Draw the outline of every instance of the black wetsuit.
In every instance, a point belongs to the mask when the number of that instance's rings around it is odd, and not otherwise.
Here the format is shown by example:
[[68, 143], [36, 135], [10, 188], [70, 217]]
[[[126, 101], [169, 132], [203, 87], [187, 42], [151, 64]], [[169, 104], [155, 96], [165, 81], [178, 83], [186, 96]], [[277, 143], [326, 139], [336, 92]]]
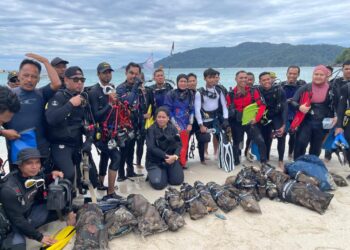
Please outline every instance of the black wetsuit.
[[[350, 145], [350, 116], [346, 116], [345, 113], [346, 110], [350, 110], [350, 82], [349, 82], [341, 88], [341, 94], [340, 98], [338, 102], [337, 111], [337, 116], [338, 118], [336, 127], [339, 128], [343, 128], [344, 130], [344, 135], [346, 140]], [[347, 158], [350, 166], [350, 149], [348, 150], [347, 151]]]
[[[305, 154], [307, 147], [310, 142], [309, 154], [319, 156], [321, 152], [323, 141], [327, 134], [328, 130], [323, 129], [322, 122], [324, 118], [334, 118], [335, 110], [333, 104], [334, 97], [333, 96], [333, 92], [331, 86], [329, 88], [324, 101], [320, 103], [311, 103], [311, 107], [310, 111], [306, 114], [304, 119], [297, 131], [296, 138], [294, 153], [294, 161], [300, 156]], [[299, 107], [299, 100], [302, 95], [305, 91], [311, 91], [312, 87], [312, 83], [300, 87], [292, 99], [292, 104], [297, 107]]]
[[[281, 85], [285, 93], [287, 101], [291, 99], [299, 88], [307, 83], [303, 80], [298, 80], [294, 83], [290, 83], [286, 81], [282, 82]], [[286, 131], [288, 130], [294, 118], [295, 114], [297, 110], [294, 106], [289, 103], [288, 104], [288, 113], [287, 118]], [[294, 150], [296, 134], [294, 133], [290, 133], [289, 135], [288, 148], [288, 154], [289, 156], [293, 154]]]
[[147, 134], [146, 143], [147, 147], [146, 162], [146, 168], [148, 172], [148, 176], [151, 186], [156, 189], [161, 189], [165, 188], [168, 184], [173, 185], [179, 185], [183, 182], [184, 178], [183, 170], [178, 159], [172, 165], [168, 165], [165, 161], [165, 154], [171, 155], [175, 154], [175, 155], [179, 156], [182, 145], [178, 131], [175, 126], [170, 123], [168, 123], [167, 127], [163, 129], [159, 127], [157, 123], [154, 123], [148, 130]]
[[[287, 116], [288, 112], [288, 108], [284, 91], [281, 87], [276, 85], [269, 89], [270, 90], [266, 90], [260, 86], [259, 88], [260, 92], [264, 99], [267, 109], [267, 119], [272, 121], [266, 125], [262, 124], [258, 124], [265, 142], [267, 153], [267, 160], [269, 160], [271, 147], [273, 136], [273, 131], [275, 131], [286, 125]], [[283, 161], [285, 148], [285, 137], [286, 133], [282, 133], [284, 134], [277, 137], [278, 141], [278, 147], [277, 145], [279, 161]]]
[[[88, 93], [89, 101], [94, 119], [99, 125], [99, 128], [102, 128], [102, 124], [107, 118], [110, 111], [111, 113], [112, 108], [109, 104], [109, 96], [104, 94], [102, 88], [99, 83], [97, 83], [89, 89]], [[104, 141], [103, 142], [101, 137], [100, 139], [95, 141], [95, 145], [101, 152], [99, 166], [99, 176], [105, 176], [107, 171], [107, 167], [109, 159], [111, 160], [109, 167], [111, 170], [118, 171], [120, 164], [120, 159], [121, 157], [118, 148], [108, 149], [108, 140]]]
[[[43, 187], [36, 188], [35, 184], [32, 188], [25, 188], [24, 183], [28, 178], [24, 178], [17, 170], [7, 175], [1, 182], [0, 195], [0, 200], [3, 205], [4, 210], [11, 223], [12, 231], [4, 241], [0, 249], [26, 249], [26, 242], [24, 236], [40, 242], [44, 235], [35, 229], [58, 218], [55, 211], [50, 211], [46, 209], [46, 203], [43, 197]], [[38, 179], [42, 178], [45, 179], [47, 186], [49, 182], [49, 176], [39, 175], [33, 178]]]
[[136, 140], [140, 133], [140, 129], [143, 119], [144, 121], [143, 114], [148, 111], [141, 110], [142, 105], [140, 105], [142, 98], [141, 90], [139, 88], [142, 84], [136, 80], [136, 83], [130, 84], [126, 81], [120, 84], [116, 89], [117, 95], [120, 101], [124, 103], [127, 102], [128, 106], [131, 111], [131, 119], [135, 135], [133, 139], [128, 139], [125, 143], [125, 147], [120, 148], [121, 155], [120, 166], [118, 172], [118, 179], [121, 180], [125, 179], [125, 171], [124, 166], [126, 162], [127, 166], [127, 177], [132, 177], [137, 175], [134, 171], [133, 164]]
[[[46, 112], [46, 117], [48, 124], [48, 137], [51, 143], [51, 151], [54, 165], [64, 173], [65, 178], [69, 179], [74, 184], [75, 166], [79, 166], [81, 160], [82, 138], [84, 131], [84, 123], [86, 119], [86, 113], [84, 107], [81, 106], [75, 107], [68, 101], [77, 94], [67, 89], [57, 91], [53, 98], [51, 98], [48, 104]], [[90, 144], [91, 147], [93, 140], [93, 135], [89, 132], [85, 145]]]

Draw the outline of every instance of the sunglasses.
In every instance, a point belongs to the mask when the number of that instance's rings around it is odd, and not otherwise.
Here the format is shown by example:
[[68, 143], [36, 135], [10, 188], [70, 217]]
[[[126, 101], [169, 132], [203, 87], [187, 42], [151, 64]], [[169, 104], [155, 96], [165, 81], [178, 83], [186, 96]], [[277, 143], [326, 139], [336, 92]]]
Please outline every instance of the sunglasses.
[[72, 80], [73, 80], [74, 83], [78, 83], [80, 80], [83, 84], [85, 82], [86, 78], [83, 78], [75, 77], [73, 78], [68, 78]]
[[30, 188], [34, 186], [37, 188], [38, 188], [44, 185], [45, 184], [45, 180], [43, 179], [30, 179], [26, 180], [24, 184], [26, 188]]

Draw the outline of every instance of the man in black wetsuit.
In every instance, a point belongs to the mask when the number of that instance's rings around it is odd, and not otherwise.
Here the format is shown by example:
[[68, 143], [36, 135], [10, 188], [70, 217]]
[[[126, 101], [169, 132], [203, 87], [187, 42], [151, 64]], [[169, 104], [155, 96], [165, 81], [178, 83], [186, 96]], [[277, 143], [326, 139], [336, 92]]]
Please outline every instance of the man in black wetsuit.
[[[37, 149], [31, 148], [21, 150], [18, 156], [18, 170], [14, 171], [6, 176], [1, 182], [0, 195], [0, 200], [3, 206], [6, 215], [11, 223], [11, 232], [4, 241], [0, 249], [22, 250], [26, 250], [26, 242], [25, 237], [38, 241], [44, 244], [51, 245], [57, 241], [50, 236], [41, 234], [36, 228], [57, 219], [57, 215], [55, 211], [51, 211], [47, 210], [45, 195], [45, 188], [54, 178], [58, 177], [63, 178], [63, 173], [58, 171], [53, 171], [50, 175], [45, 175], [41, 172], [40, 153]], [[67, 224], [71, 225], [75, 225], [75, 214], [68, 210]]]
[[[97, 74], [100, 81], [89, 89], [88, 94], [91, 108], [95, 121], [99, 124], [99, 128], [103, 127], [103, 122], [105, 122], [108, 116], [112, 111], [112, 104], [116, 102], [116, 97], [115, 86], [110, 82], [112, 78], [112, 72], [114, 71], [109, 63], [103, 62], [98, 65], [97, 70]], [[120, 163], [120, 153], [118, 148], [114, 147], [110, 149], [108, 147], [108, 141], [112, 138], [104, 138], [104, 136], [99, 136], [102, 138], [96, 138], [97, 140], [95, 144], [101, 152], [100, 156], [99, 173], [99, 184], [97, 188], [100, 190], [106, 190], [103, 185], [105, 177], [109, 159], [111, 160], [109, 167], [108, 174], [108, 187], [107, 194], [106, 198], [118, 198], [114, 190], [117, 173]], [[103, 129], [101, 131], [103, 134]]]
[[272, 141], [273, 137], [278, 139], [278, 152], [279, 162], [278, 164], [281, 169], [284, 169], [283, 162], [285, 146], [285, 128], [288, 110], [284, 90], [278, 85], [273, 85], [270, 74], [269, 72], [262, 72], [259, 76], [259, 81], [260, 83], [259, 90], [263, 98], [264, 98], [267, 110], [267, 120], [271, 121], [267, 124], [260, 123], [259, 126], [263, 137], [265, 142], [267, 153], [267, 160], [269, 160]]
[[[117, 97], [122, 103], [126, 103], [131, 111], [131, 115], [132, 123], [135, 135], [134, 138], [130, 138], [126, 141], [125, 146], [120, 149], [121, 153], [121, 157], [120, 166], [118, 172], [118, 181], [123, 181], [131, 177], [138, 177], [144, 175], [135, 173], [133, 166], [133, 161], [136, 139], [138, 135], [141, 122], [144, 118], [144, 114], [147, 113], [147, 110], [143, 110], [141, 105], [142, 99], [141, 89], [142, 85], [142, 81], [139, 79], [141, 71], [141, 67], [137, 64], [132, 62], [127, 65], [125, 75], [126, 73], [126, 79], [123, 83], [119, 84], [116, 89]], [[124, 166], [126, 162], [127, 166], [127, 176], [125, 176], [125, 171]]]
[[64, 88], [65, 87], [64, 82], [64, 73], [67, 68], [67, 64], [69, 64], [69, 62], [59, 57], [55, 57], [51, 62], [52, 67], [53, 66], [57, 73], [61, 81], [62, 86], [60, 87]]
[[[84, 130], [84, 125], [90, 125], [87, 116], [85, 108], [87, 100], [86, 100], [80, 95], [83, 90], [85, 80], [82, 69], [76, 66], [71, 66], [65, 72], [65, 80], [66, 88], [58, 91], [53, 98], [50, 99], [45, 113], [48, 124], [48, 136], [51, 143], [51, 150], [53, 162], [56, 168], [60, 169], [64, 174], [67, 179], [74, 183], [75, 172], [75, 167], [79, 165], [81, 158], [81, 151], [86, 152], [90, 152], [93, 141], [93, 131], [85, 131]], [[83, 145], [82, 138], [84, 132], [86, 133], [87, 138]]]

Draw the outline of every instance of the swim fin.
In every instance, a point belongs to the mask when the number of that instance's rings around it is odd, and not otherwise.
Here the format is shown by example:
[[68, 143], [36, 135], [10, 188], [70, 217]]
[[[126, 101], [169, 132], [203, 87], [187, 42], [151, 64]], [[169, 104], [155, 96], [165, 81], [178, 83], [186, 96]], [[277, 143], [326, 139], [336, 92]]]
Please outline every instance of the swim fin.
[[219, 168], [223, 168], [226, 172], [230, 172], [234, 170], [234, 159], [233, 146], [229, 139], [227, 134], [224, 130], [220, 130], [219, 135], [219, 141], [218, 156], [219, 160], [218, 165], [219, 163]]
[[259, 108], [258, 104], [254, 102], [254, 103], [251, 104], [247, 106], [243, 109], [242, 120], [242, 125], [246, 125], [250, 123], [256, 116], [258, 112]]
[[71, 226], [67, 226], [56, 232], [56, 234], [52, 237], [58, 241], [54, 244], [50, 246], [49, 246], [43, 245], [45, 246], [41, 247], [41, 250], [60, 250], [64, 248], [69, 242], [76, 232], [75, 227]]

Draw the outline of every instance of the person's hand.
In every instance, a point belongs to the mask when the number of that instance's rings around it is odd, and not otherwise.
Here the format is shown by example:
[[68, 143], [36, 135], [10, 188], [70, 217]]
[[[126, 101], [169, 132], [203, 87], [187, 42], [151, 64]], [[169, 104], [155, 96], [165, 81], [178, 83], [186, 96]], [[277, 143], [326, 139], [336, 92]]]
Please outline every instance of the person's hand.
[[256, 119], [254, 117], [250, 122], [251, 125], [253, 125], [257, 123]]
[[117, 100], [117, 96], [116, 93], [112, 93], [108, 94], [109, 97], [109, 101], [114, 104], [115, 104]]
[[336, 128], [335, 131], [335, 136], [337, 136], [339, 134], [345, 133], [344, 132], [343, 128]]
[[170, 165], [174, 163], [177, 159], [177, 156], [175, 155], [166, 155], [166, 157], [165, 162]]
[[81, 105], [81, 96], [79, 95], [77, 95], [73, 97], [68, 101], [75, 107], [77, 107]]
[[59, 171], [55, 171], [57, 170], [51, 172], [51, 174], [53, 179], [56, 179], [57, 177], [64, 178], [64, 176], [63, 172]]
[[304, 104], [299, 107], [299, 111], [300, 111], [305, 114], [308, 113], [311, 108], [311, 106], [306, 106], [306, 104]]
[[203, 125], [200, 125], [200, 132], [202, 133], [206, 133], [207, 131], [207, 127]]
[[6, 139], [10, 140], [14, 140], [20, 138], [20, 134], [15, 130], [11, 129], [6, 129], [1, 131], [1, 135], [5, 137]]
[[143, 115], [144, 119], [149, 119], [151, 116], [151, 114], [147, 113]]
[[285, 130], [285, 125], [282, 126], [282, 127], [277, 130], [280, 137], [281, 136], [284, 134]]
[[44, 63], [48, 63], [49, 62], [47, 58], [44, 57], [34, 53], [26, 53], [25, 55], [30, 58], [34, 59], [44, 64]]
[[56, 240], [50, 236], [43, 236], [42, 241], [41, 239], [41, 243], [45, 244], [46, 245], [52, 245], [58, 241]]
[[187, 124], [187, 129], [186, 129], [189, 134], [192, 130], [192, 126], [190, 123], [188, 126]]
[[338, 117], [334, 117], [332, 120], [332, 129], [336, 124], [338, 119], [336, 118]]

